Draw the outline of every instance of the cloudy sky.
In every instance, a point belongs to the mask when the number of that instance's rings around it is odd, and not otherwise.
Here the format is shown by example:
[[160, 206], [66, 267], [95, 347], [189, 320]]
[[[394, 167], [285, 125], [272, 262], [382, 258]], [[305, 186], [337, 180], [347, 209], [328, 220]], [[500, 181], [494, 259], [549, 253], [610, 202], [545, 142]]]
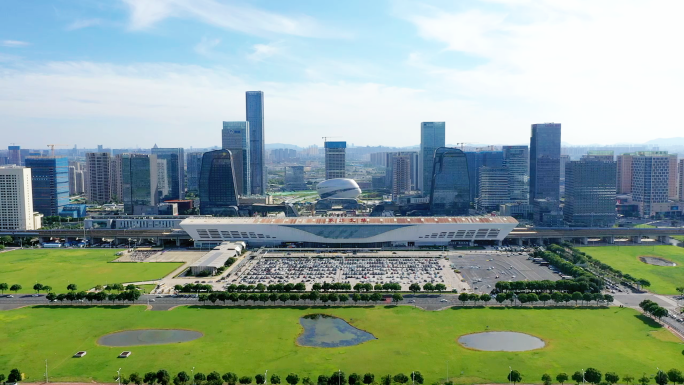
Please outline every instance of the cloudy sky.
[[684, 1], [574, 0], [401, 1], [235, 0], [3, 0], [0, 8], [0, 147], [13, 143], [38, 148], [52, 142], [93, 148], [96, 144], [115, 147], [185, 146], [203, 147], [220, 145], [221, 120], [245, 120], [244, 90], [265, 91], [266, 143], [320, 144], [323, 136], [336, 136], [355, 145], [418, 145], [421, 121], [446, 121], [448, 143], [522, 144], [529, 141], [530, 123], [562, 122], [564, 142], [575, 144], [612, 143], [637, 143], [657, 138], [683, 136], [684, 52], [682, 48]]

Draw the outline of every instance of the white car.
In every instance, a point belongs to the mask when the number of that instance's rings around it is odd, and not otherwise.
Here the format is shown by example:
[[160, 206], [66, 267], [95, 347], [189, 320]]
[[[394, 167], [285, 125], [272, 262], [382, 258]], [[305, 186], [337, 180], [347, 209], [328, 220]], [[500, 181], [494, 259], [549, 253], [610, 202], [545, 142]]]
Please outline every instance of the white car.
[[439, 302], [448, 302], [448, 300], [443, 298], [439, 300], [441, 301]]

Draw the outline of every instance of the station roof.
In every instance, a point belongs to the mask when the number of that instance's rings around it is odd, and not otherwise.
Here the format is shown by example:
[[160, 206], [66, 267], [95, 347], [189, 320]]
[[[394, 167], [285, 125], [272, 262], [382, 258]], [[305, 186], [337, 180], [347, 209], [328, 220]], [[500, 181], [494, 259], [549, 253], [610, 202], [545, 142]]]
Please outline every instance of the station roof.
[[329, 217], [308, 217], [286, 218], [270, 218], [266, 217], [262, 218], [242, 217], [229, 218], [195, 217], [185, 219], [181, 224], [209, 225], [214, 224], [260, 224], [283, 225], [324, 225], [328, 224], [335, 225], [344, 224], [348, 225], [369, 224], [380, 225], [384, 224], [389, 225], [403, 224], [407, 225], [416, 224], [518, 224], [517, 220], [512, 217], [502, 216], [474, 216], [470, 217], [337, 217], [333, 218]]

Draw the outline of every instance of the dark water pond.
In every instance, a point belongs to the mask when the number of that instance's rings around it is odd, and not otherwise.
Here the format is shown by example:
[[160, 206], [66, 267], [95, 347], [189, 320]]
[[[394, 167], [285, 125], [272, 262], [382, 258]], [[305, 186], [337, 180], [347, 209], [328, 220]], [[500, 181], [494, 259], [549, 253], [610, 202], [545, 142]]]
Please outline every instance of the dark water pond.
[[672, 267], [676, 266], [676, 263], [672, 262], [663, 258], [648, 256], [643, 256], [639, 257], [640, 261], [647, 264], [659, 266], [667, 266]]
[[514, 332], [483, 332], [461, 336], [457, 341], [462, 345], [469, 348], [486, 351], [525, 351], [543, 348], [545, 345], [544, 341], [536, 337], [527, 334]]
[[320, 314], [312, 314], [300, 318], [300, 322], [304, 329], [304, 332], [297, 339], [298, 344], [302, 346], [321, 347], [331, 348], [334, 347], [343, 347], [357, 345], [367, 341], [376, 339], [376, 337], [369, 333], [354, 327], [342, 319], [336, 317]]
[[201, 332], [187, 330], [165, 329], [142, 329], [138, 330], [123, 331], [105, 335], [98, 340], [98, 344], [105, 346], [121, 347], [130, 346], [153, 345], [187, 342], [197, 339], [203, 336]]

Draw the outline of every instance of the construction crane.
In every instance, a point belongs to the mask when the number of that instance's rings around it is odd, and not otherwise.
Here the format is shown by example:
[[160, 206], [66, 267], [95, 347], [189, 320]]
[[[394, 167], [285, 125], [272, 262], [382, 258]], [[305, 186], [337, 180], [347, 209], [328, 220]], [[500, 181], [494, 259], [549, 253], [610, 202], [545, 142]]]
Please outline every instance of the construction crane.
[[462, 143], [457, 143], [455, 144], [460, 145], [461, 152], [462, 151], [464, 151], [464, 146], [467, 145], [472, 144], [470, 143], [460, 142]]
[[337, 138], [340, 136], [329, 136], [325, 137], [322, 137], [323, 140], [324, 138], [324, 142], [327, 142], [327, 139], [330, 138]]
[[48, 144], [47, 147], [50, 147], [51, 151], [51, 156], [55, 157], [54, 156], [55, 154], [54, 151], [54, 147], [57, 146], [62, 147], [71, 146], [67, 144]]

